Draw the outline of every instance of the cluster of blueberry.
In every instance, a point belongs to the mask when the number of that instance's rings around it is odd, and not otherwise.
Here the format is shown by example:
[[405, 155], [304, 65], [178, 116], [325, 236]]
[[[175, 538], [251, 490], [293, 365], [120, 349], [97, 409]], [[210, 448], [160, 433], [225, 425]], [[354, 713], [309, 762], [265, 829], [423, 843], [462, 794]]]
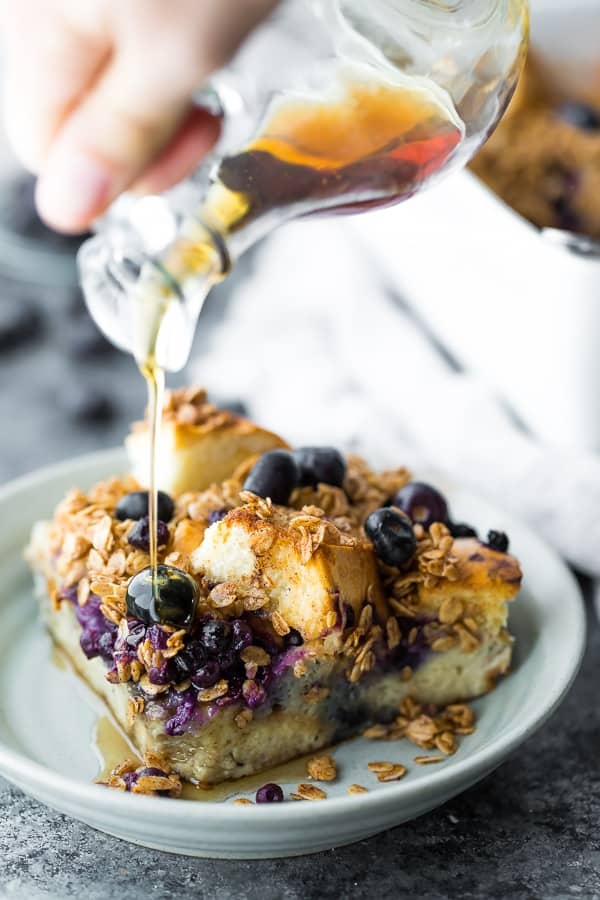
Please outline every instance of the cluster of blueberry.
[[346, 466], [344, 458], [334, 447], [303, 447], [293, 451], [273, 450], [266, 453], [257, 461], [244, 482], [243, 489], [265, 498], [269, 497], [274, 504], [287, 505], [293, 490], [301, 486], [315, 487], [320, 483], [341, 487], [346, 473]]
[[[436, 521], [447, 525], [454, 537], [477, 537], [477, 532], [471, 526], [451, 521], [447, 501], [440, 492], [430, 485], [414, 481], [401, 488], [387, 505], [376, 510], [367, 518], [364, 527], [378, 557], [388, 565], [399, 568], [410, 562], [416, 553], [415, 523], [426, 529]], [[280, 504], [287, 504], [295, 487], [322, 483], [342, 487], [346, 472], [345, 461], [337, 449], [329, 447], [304, 447], [293, 451], [273, 450], [261, 457], [250, 472], [244, 484], [244, 489]], [[505, 553], [508, 548], [508, 539], [501, 532], [489, 532], [488, 542], [491, 547]]]
[[[283, 640], [276, 638], [266, 623], [256, 620], [252, 623], [242, 618], [227, 621], [207, 616], [196, 623], [192, 634], [186, 637], [185, 646], [173, 657], [148, 670], [148, 679], [154, 685], [165, 685], [190, 680], [192, 687], [184, 692], [172, 691], [161, 697], [166, 709], [173, 714], [167, 723], [167, 732], [173, 734], [181, 734], [197, 708], [197, 691], [212, 686], [222, 678], [228, 681], [228, 694], [213, 701], [217, 708], [241, 701], [249, 708], [256, 708], [266, 701], [268, 688], [274, 676], [272, 665], [259, 666], [255, 678], [249, 681], [240, 654], [243, 649], [251, 645], [261, 647], [273, 658], [302, 643], [302, 637], [294, 630]], [[100, 610], [101, 599], [92, 594], [83, 608], [77, 604], [75, 594], [71, 592], [67, 598], [73, 602], [81, 629], [80, 644], [88, 659], [100, 657], [110, 666], [108, 677], [118, 681], [118, 667], [137, 660], [137, 649], [147, 639], [155, 650], [164, 650], [167, 645], [168, 634], [156, 624], [148, 625], [136, 619], [129, 618], [127, 636], [120, 635], [115, 625], [106, 619]]]
[[[173, 658], [164, 662], [160, 672], [149, 670], [149, 680], [155, 683], [180, 683], [189, 678], [192, 687], [183, 692], [172, 689], [165, 695], [161, 695], [161, 702], [169, 716], [165, 724], [167, 734], [181, 734], [198, 713], [197, 691], [211, 687], [222, 678], [228, 682], [228, 692], [212, 702], [213, 712], [232, 703], [242, 703], [250, 709], [255, 709], [266, 701], [269, 687], [276, 675], [271, 664], [258, 667], [253, 679], [247, 679], [245, 667], [240, 655], [243, 649], [251, 645], [261, 647], [268, 652], [272, 659], [296, 645], [301, 639], [297, 632], [290, 633], [280, 647], [266, 623], [256, 619], [251, 623], [243, 618], [227, 621], [205, 616], [196, 625], [193, 635], [187, 638], [184, 648]], [[156, 626], [151, 626], [146, 633], [152, 643], [154, 639], [153, 631], [159, 632], [161, 642], [166, 639], [165, 633]]]
[[[377, 556], [386, 564], [395, 567], [402, 567], [411, 561], [416, 551], [416, 541], [414, 525], [419, 524], [426, 529], [436, 522], [445, 524], [454, 538], [478, 537], [476, 530], [468, 524], [452, 522], [447, 502], [441, 493], [432, 486], [422, 482], [410, 482], [398, 491], [392, 500], [390, 505], [374, 511], [365, 521], [365, 532], [372, 542]], [[486, 545], [499, 552], [507, 552], [509, 545], [508, 537], [501, 531], [488, 531]]]

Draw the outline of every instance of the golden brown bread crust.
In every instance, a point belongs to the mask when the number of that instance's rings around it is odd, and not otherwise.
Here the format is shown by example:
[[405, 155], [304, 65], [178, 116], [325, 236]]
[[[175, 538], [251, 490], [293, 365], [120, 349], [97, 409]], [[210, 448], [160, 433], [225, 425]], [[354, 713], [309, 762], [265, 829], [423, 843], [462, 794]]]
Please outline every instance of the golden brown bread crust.
[[[159, 488], [175, 495], [190, 491], [201, 491], [228, 478], [245, 460], [273, 449], [289, 447], [282, 438], [244, 418], [222, 409], [207, 401], [206, 391], [198, 387], [192, 387], [166, 393], [160, 440], [157, 474]], [[125, 442], [134, 476], [143, 486], [149, 484], [149, 434], [147, 422], [135, 422]]]
[[[161, 431], [158, 470], [158, 482], [161, 490], [177, 495], [190, 491], [201, 491], [228, 478], [246, 459], [261, 455], [270, 450], [288, 446], [280, 437], [244, 419], [233, 417], [217, 425], [209, 424], [191, 425], [174, 422], [163, 423]], [[125, 441], [133, 474], [142, 485], [149, 484], [149, 435], [147, 429], [141, 428], [133, 431]]]
[[515, 558], [507, 554], [498, 552], [475, 539], [467, 538], [454, 540], [452, 552], [456, 561], [457, 577], [456, 581], [440, 580], [430, 586], [422, 582], [418, 587], [418, 605], [422, 614], [437, 617], [442, 603], [456, 599], [460, 601], [462, 608], [461, 619], [473, 618], [480, 629], [493, 632], [506, 626], [507, 616], [506, 601], [511, 601], [518, 595], [522, 576], [519, 564]]
[[204, 542], [192, 556], [193, 568], [211, 581], [232, 582], [242, 579], [259, 579], [270, 597], [269, 613], [277, 612], [290, 627], [299, 631], [305, 640], [313, 640], [340, 625], [344, 605], [352, 608], [356, 619], [368, 598], [373, 603], [378, 615], [385, 619], [386, 612], [376, 558], [370, 542], [342, 533], [334, 526], [315, 517], [281, 507], [272, 507], [270, 514], [260, 505], [235, 508], [207, 531]]
[[438, 598], [442, 600], [460, 588], [460, 592], [477, 594], [494, 601], [511, 601], [519, 591], [522, 575], [519, 564], [515, 558], [506, 553], [498, 552], [474, 538], [455, 539], [452, 552], [456, 560], [457, 578], [455, 582], [442, 580], [432, 587], [426, 587], [423, 583], [419, 588], [420, 597], [424, 603]]

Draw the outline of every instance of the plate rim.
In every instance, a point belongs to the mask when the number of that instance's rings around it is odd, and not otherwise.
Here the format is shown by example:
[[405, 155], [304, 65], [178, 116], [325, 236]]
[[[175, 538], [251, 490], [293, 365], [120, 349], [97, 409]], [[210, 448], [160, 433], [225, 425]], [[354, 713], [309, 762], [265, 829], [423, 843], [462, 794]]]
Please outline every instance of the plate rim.
[[[535, 533], [528, 524], [507, 513], [502, 513], [507, 521], [516, 523], [527, 535], [528, 540], [558, 568], [570, 589], [573, 619], [569, 630], [572, 648], [562, 679], [554, 685], [544, 704], [524, 719], [516, 721], [485, 745], [453, 763], [450, 768], [431, 771], [426, 780], [408, 781], [387, 785], [388, 790], [368, 792], [360, 796], [360, 812], [380, 810], [414, 800], [420, 793], [433, 791], [448, 794], [457, 783], [473, 783], [490, 772], [506, 758], [512, 750], [538, 730], [552, 715], [568, 692], [579, 671], [585, 650], [587, 629], [585, 609], [580, 588], [573, 574], [554, 549]], [[85, 806], [110, 815], [122, 813], [132, 820], [142, 814], [177, 820], [200, 821], [205, 825], [250, 819], [256, 812], [254, 808], [221, 801], [190, 802], [182, 799], [151, 797], [107, 790], [100, 785], [84, 783], [57, 772], [9, 747], [0, 739], [0, 775], [17, 784], [27, 793], [31, 788], [58, 795], [73, 808]], [[37, 469], [0, 486], [0, 505], [16, 494], [70, 474], [74, 476], [99, 467], [119, 465], [127, 459], [123, 448], [116, 447], [81, 455]], [[355, 796], [330, 797], [325, 804], [317, 804], [320, 819], [334, 818], [350, 809], [358, 810]], [[264, 804], [265, 810], [275, 825], [289, 818], [289, 804]], [[295, 804], [294, 821], [314, 818], [313, 803]], [[502, 512], [496, 505], [455, 484], [464, 495]]]

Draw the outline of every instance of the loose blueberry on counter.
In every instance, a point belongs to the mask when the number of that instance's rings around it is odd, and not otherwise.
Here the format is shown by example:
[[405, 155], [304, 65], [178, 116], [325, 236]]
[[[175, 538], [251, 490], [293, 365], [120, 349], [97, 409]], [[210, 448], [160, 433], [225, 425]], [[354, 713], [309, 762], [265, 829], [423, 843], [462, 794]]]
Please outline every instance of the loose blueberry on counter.
[[256, 803], [265, 803], [282, 802], [284, 799], [283, 789], [278, 785], [274, 783], [267, 783], [258, 789], [256, 793]]
[[503, 532], [492, 530], [488, 532], [486, 544], [491, 549], [501, 553], [506, 553], [509, 548], [509, 537]]
[[[150, 540], [149, 517], [144, 515], [141, 519], [137, 520], [129, 532], [127, 538], [128, 543], [135, 548], [143, 551], [149, 553]], [[157, 547], [161, 548], [166, 546], [169, 540], [169, 533], [167, 524], [159, 519], [157, 522]]]
[[397, 492], [392, 502], [392, 506], [396, 507], [409, 516], [413, 523], [420, 524], [426, 529], [435, 522], [445, 523], [448, 519], [448, 508], [446, 500], [440, 492], [430, 485], [425, 483], [414, 481], [407, 484]]
[[[124, 495], [119, 502], [116, 508], [115, 517], [122, 521], [129, 519], [134, 520], [138, 520], [145, 516], [148, 516], [149, 510], [149, 491], [135, 491]], [[158, 518], [163, 522], [169, 522], [173, 516], [175, 507], [172, 498], [167, 494], [158, 490]]]
[[16, 348], [36, 337], [41, 329], [41, 315], [37, 306], [32, 302], [22, 297], [12, 297], [5, 294], [0, 301], [0, 350], [4, 353]]
[[346, 472], [346, 464], [342, 454], [334, 447], [302, 447], [293, 451], [293, 456], [298, 466], [300, 474], [300, 485], [315, 487], [320, 483], [342, 487]]
[[401, 567], [407, 563], [413, 558], [416, 551], [416, 540], [412, 523], [406, 514], [396, 509], [385, 507], [376, 510], [368, 516], [364, 527], [368, 538], [372, 541], [375, 553], [385, 564], [395, 567]]
[[457, 538], [477, 538], [478, 534], [476, 530], [469, 525], [464, 523], [460, 523], [450, 522], [448, 526], [452, 537]]
[[242, 488], [264, 498], [270, 498], [273, 503], [281, 505], [287, 504], [292, 490], [298, 486], [300, 475], [296, 461], [290, 452], [283, 450], [272, 450], [263, 455], [256, 463], [248, 475]]
[[109, 393], [97, 387], [78, 382], [71, 382], [60, 394], [60, 404], [70, 420], [76, 423], [95, 424], [102, 424], [110, 421], [115, 417], [116, 411], [114, 400]]
[[118, 352], [117, 348], [108, 341], [89, 316], [81, 315], [69, 323], [65, 331], [66, 349], [71, 357], [84, 362]]
[[147, 567], [134, 576], [129, 583], [126, 597], [127, 615], [142, 621], [147, 624], [167, 624], [186, 629], [193, 621], [199, 594], [197, 583], [184, 572], [172, 566], [158, 565], [157, 570], [156, 598], [154, 595], [152, 573], [151, 567]]
[[579, 129], [586, 131], [595, 131], [600, 130], [600, 112], [596, 108], [585, 103], [577, 102], [565, 102], [558, 110], [558, 116], [562, 121]]

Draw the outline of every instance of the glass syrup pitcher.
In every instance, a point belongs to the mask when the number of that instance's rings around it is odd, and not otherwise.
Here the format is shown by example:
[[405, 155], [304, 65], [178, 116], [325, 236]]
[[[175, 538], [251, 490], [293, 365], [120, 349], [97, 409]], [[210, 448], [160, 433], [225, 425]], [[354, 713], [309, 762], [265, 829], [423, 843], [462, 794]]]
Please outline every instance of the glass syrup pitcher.
[[201, 306], [212, 285], [224, 277], [246, 249], [283, 222], [307, 214], [356, 212], [403, 201], [446, 172], [466, 163], [494, 128], [512, 96], [525, 55], [528, 26], [527, 0], [289, 0], [252, 36], [231, 65], [217, 74], [198, 101], [223, 114], [223, 133], [216, 152], [185, 182], [163, 195], [140, 198], [122, 197], [98, 225], [98, 234], [84, 244], [78, 256], [83, 287], [92, 316], [111, 342], [133, 353], [139, 364], [175, 371], [185, 366]]

